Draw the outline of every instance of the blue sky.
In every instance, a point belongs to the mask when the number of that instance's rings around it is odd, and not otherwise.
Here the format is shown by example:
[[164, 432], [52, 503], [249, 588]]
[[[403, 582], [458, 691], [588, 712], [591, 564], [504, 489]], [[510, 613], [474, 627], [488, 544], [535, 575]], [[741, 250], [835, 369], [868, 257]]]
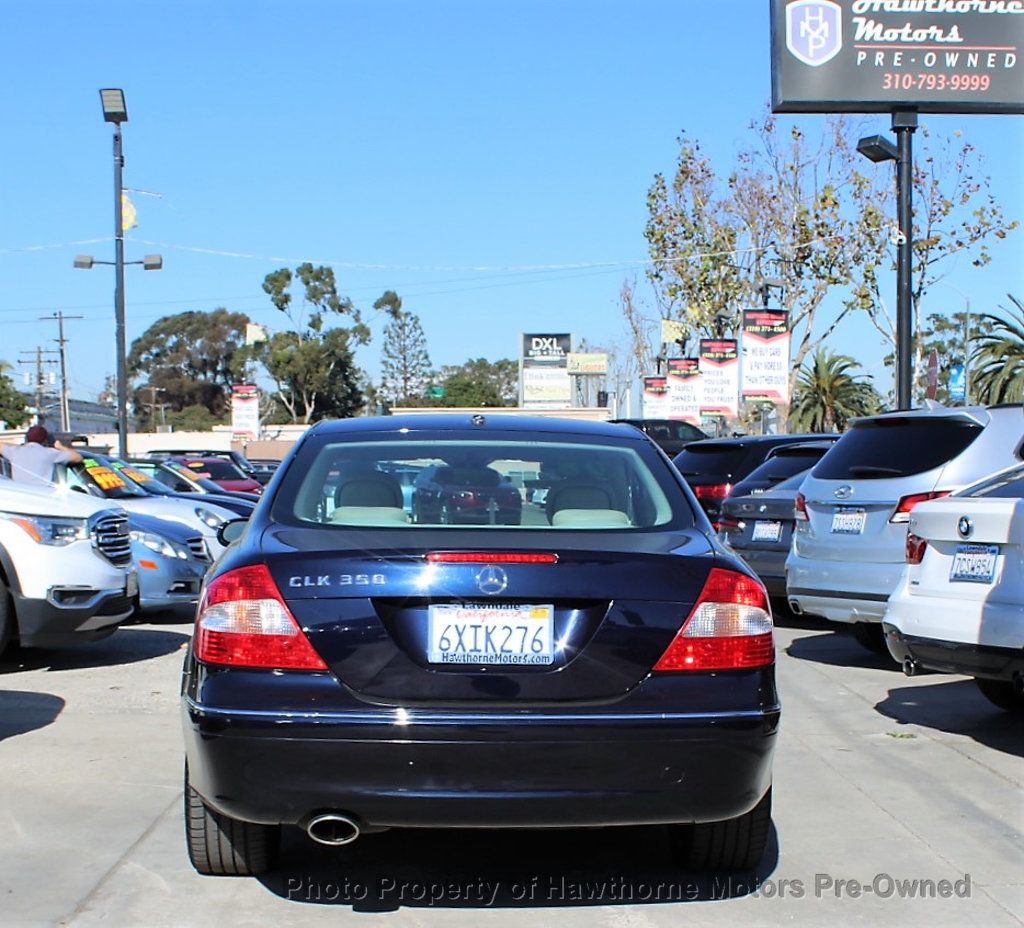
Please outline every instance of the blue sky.
[[[770, 92], [767, 0], [544, 0], [350, 0], [107, 2], [101, 4], [19, 0], [5, 4], [6, 99], [0, 240], [2, 359], [14, 364], [39, 344], [52, 349], [57, 325], [36, 320], [57, 309], [87, 318], [67, 324], [73, 396], [93, 397], [114, 367], [113, 269], [73, 270], [75, 253], [113, 258], [111, 131], [101, 118], [97, 88], [124, 87], [131, 121], [124, 127], [125, 185], [162, 194], [134, 196], [140, 225], [129, 233], [128, 259], [156, 250], [165, 256], [163, 272], [126, 269], [128, 342], [164, 314], [226, 306], [276, 328], [285, 323], [260, 288], [265, 273], [303, 259], [334, 264], [343, 291], [366, 311], [376, 337], [356, 358], [372, 374], [378, 369], [383, 321], [369, 307], [385, 288], [396, 289], [423, 324], [434, 364], [460, 363], [470, 357], [515, 357], [521, 331], [569, 331], [593, 343], [626, 342], [617, 291], [644, 256], [645, 195], [655, 171], [672, 171], [679, 131], [698, 136], [723, 172], [748, 140], [747, 125], [762, 112]], [[1024, 218], [1024, 125], [1020, 117], [929, 116], [933, 132], [959, 131], [985, 152], [993, 189], [1009, 215]], [[963, 261], [929, 299], [925, 311], [962, 309], [961, 290], [978, 311], [1005, 302], [1005, 292], [1024, 293], [1024, 234], [1017, 232], [993, 248], [994, 262], [979, 272]], [[856, 320], [839, 328], [834, 341], [887, 383], [881, 360], [888, 349], [869, 325]], [[865, 117], [870, 132], [888, 130], [887, 116]]]

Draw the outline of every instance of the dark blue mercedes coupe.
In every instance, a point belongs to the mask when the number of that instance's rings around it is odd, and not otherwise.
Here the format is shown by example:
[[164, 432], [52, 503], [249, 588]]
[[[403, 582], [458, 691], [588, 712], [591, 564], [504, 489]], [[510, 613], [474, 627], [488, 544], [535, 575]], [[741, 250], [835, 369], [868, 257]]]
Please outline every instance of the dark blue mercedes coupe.
[[[186, 749], [185, 820], [190, 861], [201, 874], [252, 875], [273, 867], [282, 826], [299, 826], [321, 844], [340, 845], [385, 828], [609, 826], [651, 824], [670, 826], [682, 870], [750, 870], [763, 856], [770, 828], [773, 749], [780, 715], [770, 608], [763, 584], [723, 547], [678, 471], [644, 434], [627, 425], [505, 415], [425, 415], [326, 421], [311, 428], [287, 456], [251, 521], [223, 526], [222, 535], [240, 534], [206, 579], [184, 668], [182, 694]], [[420, 497], [441, 468], [453, 473], [451, 506], [474, 507], [472, 525], [446, 516]], [[493, 488], [520, 496], [515, 520]], [[490, 487], [486, 500], [457, 498]]]

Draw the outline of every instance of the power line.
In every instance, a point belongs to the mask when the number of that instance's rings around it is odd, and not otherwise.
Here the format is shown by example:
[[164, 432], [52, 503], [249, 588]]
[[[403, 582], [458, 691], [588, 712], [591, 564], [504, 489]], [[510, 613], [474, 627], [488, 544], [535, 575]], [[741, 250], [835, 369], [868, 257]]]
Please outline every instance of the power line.
[[49, 316], [39, 317], [39, 321], [44, 321], [51, 318], [57, 320], [59, 336], [56, 340], [59, 346], [59, 357], [61, 384], [60, 404], [61, 424], [62, 431], [66, 432], [70, 431], [70, 418], [66, 347], [67, 340], [64, 336], [64, 319], [73, 320], [85, 319], [83, 316], [67, 316], [61, 311], [56, 311]]

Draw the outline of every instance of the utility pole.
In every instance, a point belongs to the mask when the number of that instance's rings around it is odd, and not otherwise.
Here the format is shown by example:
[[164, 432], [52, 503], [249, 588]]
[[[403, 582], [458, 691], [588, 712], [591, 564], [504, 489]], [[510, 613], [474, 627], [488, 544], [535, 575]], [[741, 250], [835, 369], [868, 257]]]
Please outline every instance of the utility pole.
[[65, 432], [70, 431], [69, 390], [67, 372], [66, 345], [67, 340], [64, 336], [63, 324], [65, 320], [76, 320], [83, 319], [83, 316], [65, 316], [62, 311], [56, 311], [49, 316], [39, 317], [40, 321], [48, 319], [56, 319], [58, 323], [59, 338], [56, 340], [59, 346], [59, 355], [61, 386], [61, 400], [60, 404], [61, 430]]
[[167, 404], [157, 404], [156, 399], [157, 392], [165, 392], [164, 388], [150, 385], [142, 389], [149, 393], [150, 398], [148, 404], [150, 411], [150, 428], [154, 431], [156, 431], [155, 413], [157, 408], [160, 408], [162, 417]]
[[20, 354], [34, 355], [34, 360], [19, 360], [20, 364], [31, 365], [35, 367], [34, 383], [35, 387], [35, 403], [37, 424], [41, 424], [44, 417], [43, 406], [44, 387], [46, 383], [46, 376], [44, 365], [53, 362], [46, 359], [42, 356], [58, 353], [52, 350], [47, 350], [39, 346], [33, 351], [24, 351]]

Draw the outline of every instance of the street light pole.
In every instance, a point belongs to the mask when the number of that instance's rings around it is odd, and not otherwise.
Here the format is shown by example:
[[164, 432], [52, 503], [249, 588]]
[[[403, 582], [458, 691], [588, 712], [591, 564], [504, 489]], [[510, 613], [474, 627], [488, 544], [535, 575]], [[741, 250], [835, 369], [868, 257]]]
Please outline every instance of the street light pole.
[[917, 127], [917, 114], [912, 112], [893, 112], [892, 117], [892, 130], [896, 133], [898, 149], [896, 187], [899, 233], [897, 249], [897, 309], [896, 318], [897, 340], [897, 407], [901, 410], [910, 409], [912, 405], [913, 335], [912, 286], [911, 282], [913, 253], [912, 198], [913, 182], [912, 136]]
[[128, 455], [128, 420], [127, 416], [128, 388], [126, 349], [124, 288], [124, 245], [122, 203], [122, 177], [123, 161], [120, 122], [115, 122], [113, 140], [114, 169], [115, 265], [115, 308], [117, 391], [117, 415], [119, 438], [119, 453], [122, 458]]

